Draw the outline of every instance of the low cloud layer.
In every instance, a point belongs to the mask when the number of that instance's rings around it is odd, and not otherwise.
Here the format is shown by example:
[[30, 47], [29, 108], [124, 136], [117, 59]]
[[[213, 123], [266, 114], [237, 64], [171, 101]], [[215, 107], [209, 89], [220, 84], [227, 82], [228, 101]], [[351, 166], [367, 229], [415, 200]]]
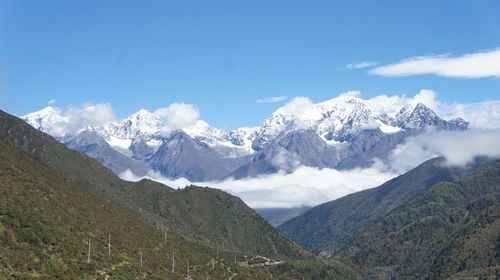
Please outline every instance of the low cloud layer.
[[468, 78], [466, 79], [491, 77], [496, 78], [500, 78], [500, 49], [495, 49], [456, 56], [445, 55], [431, 56], [423, 56], [406, 59], [396, 63], [378, 67], [370, 70], [371, 74], [383, 76], [409, 76], [427, 74], [431, 74], [445, 77], [460, 78]]
[[221, 189], [241, 198], [245, 203], [254, 208], [287, 208], [307, 205], [311, 206], [335, 199], [351, 193], [379, 185], [398, 174], [388, 171], [382, 171], [382, 166], [376, 165], [365, 169], [355, 169], [347, 171], [340, 171], [333, 169], [321, 169], [303, 166], [288, 174], [283, 172], [251, 178], [237, 180], [229, 179], [223, 181], [203, 182], [190, 182], [184, 178], [173, 180], [166, 178], [155, 172], [150, 172], [146, 177], [138, 177], [129, 171], [123, 173], [119, 176], [125, 180], [134, 181], [146, 178], [160, 182], [175, 188], [182, 188], [191, 184]]
[[410, 138], [404, 143], [398, 146], [392, 153], [390, 157], [391, 168], [399, 172], [403, 172], [414, 167], [425, 160], [439, 156], [445, 156], [447, 164], [455, 166], [463, 166], [478, 156], [496, 158], [500, 157], [500, 130], [496, 129], [492, 130], [476, 129], [458, 132], [430, 132]]
[[414, 137], [409, 138], [406, 142], [398, 146], [391, 154], [388, 163], [384, 164], [376, 159], [370, 168], [358, 168], [350, 170], [322, 169], [304, 166], [300, 166], [290, 173], [281, 172], [273, 174], [236, 180], [228, 179], [222, 181], [202, 182], [191, 182], [183, 178], [173, 180], [166, 178], [155, 172], [150, 172], [146, 177], [137, 177], [128, 170], [120, 175], [124, 180], [137, 181], [143, 178], [148, 178], [165, 184], [175, 188], [182, 188], [191, 184], [221, 189], [239, 197], [252, 208], [287, 208], [303, 206], [313, 206], [342, 197], [348, 194], [378, 186], [394, 177], [406, 172], [427, 160], [435, 157], [444, 156], [448, 165], [463, 166], [478, 156], [483, 156], [496, 158], [500, 157], [500, 130], [472, 130], [460, 132], [430, 132]]

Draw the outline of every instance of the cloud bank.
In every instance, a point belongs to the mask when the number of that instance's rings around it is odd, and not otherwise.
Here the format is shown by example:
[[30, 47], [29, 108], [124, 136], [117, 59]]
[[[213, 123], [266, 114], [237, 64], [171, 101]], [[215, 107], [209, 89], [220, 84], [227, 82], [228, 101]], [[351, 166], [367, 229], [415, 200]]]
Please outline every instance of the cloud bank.
[[500, 158], [500, 130], [471, 130], [459, 132], [429, 132], [409, 139], [392, 151], [388, 162], [384, 164], [376, 159], [370, 168], [356, 168], [351, 170], [321, 169], [305, 166], [299, 166], [291, 173], [282, 172], [237, 180], [233, 179], [228, 179], [221, 181], [199, 182], [191, 182], [183, 178], [174, 180], [166, 178], [155, 172], [150, 172], [146, 177], [138, 177], [128, 170], [119, 176], [128, 181], [137, 181], [143, 178], [151, 179], [175, 188], [182, 188], [191, 184], [221, 189], [239, 197], [252, 208], [287, 208], [305, 206], [313, 206], [342, 197], [349, 194], [377, 186], [415, 167], [426, 160], [441, 156], [446, 157], [446, 164], [454, 166], [463, 166], [478, 156], [482, 156], [496, 158]]
[[182, 188], [191, 184], [221, 189], [239, 197], [252, 208], [286, 208], [302, 206], [311, 206], [335, 199], [351, 193], [379, 185], [397, 175], [396, 173], [389, 171], [383, 171], [384, 167], [378, 163], [369, 168], [340, 171], [333, 169], [321, 169], [305, 166], [301, 166], [291, 173], [278, 172], [274, 174], [237, 180], [229, 179], [222, 181], [200, 182], [191, 182], [183, 178], [173, 180], [166, 178], [155, 172], [150, 172], [146, 177], [137, 177], [129, 170], [119, 175], [123, 180], [136, 181], [145, 178], [151, 179], [175, 188]]
[[500, 129], [489, 130], [483, 129], [472, 129], [472, 130], [457, 132], [430, 132], [410, 138], [404, 143], [397, 146], [390, 156], [391, 168], [399, 172], [403, 172], [414, 167], [425, 160], [439, 156], [445, 156], [447, 165], [456, 166], [463, 166], [478, 156], [496, 158], [500, 157]]
[[446, 77], [472, 79], [489, 77], [500, 78], [500, 47], [499, 49], [489, 50], [467, 54], [460, 56], [441, 55], [435, 56], [423, 56], [406, 59], [396, 63], [378, 67], [369, 71], [371, 74], [383, 76], [409, 76], [427, 74], [431, 74]]

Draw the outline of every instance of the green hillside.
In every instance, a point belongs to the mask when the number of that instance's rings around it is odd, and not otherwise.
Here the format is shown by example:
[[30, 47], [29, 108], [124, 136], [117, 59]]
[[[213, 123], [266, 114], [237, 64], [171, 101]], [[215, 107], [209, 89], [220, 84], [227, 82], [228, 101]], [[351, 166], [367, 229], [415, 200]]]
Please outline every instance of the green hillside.
[[226, 250], [237, 251], [247, 255], [258, 254], [284, 259], [304, 258], [308, 254], [300, 247], [283, 234], [264, 221], [261, 217], [239, 199], [216, 189], [193, 187], [180, 190], [175, 190], [161, 184], [146, 180], [136, 183], [123, 181], [106, 168], [93, 159], [83, 154], [69, 149], [49, 136], [36, 130], [21, 120], [4, 112], [0, 112], [0, 140], [7, 139], [30, 155], [40, 163], [46, 165], [56, 172], [65, 177], [71, 178], [97, 195], [121, 206], [152, 224], [162, 224], [171, 230], [189, 238], [213, 247], [218, 246]]
[[[174, 234], [170, 234], [165, 245], [162, 234], [150, 225], [144, 223], [133, 214], [104, 200], [95, 194], [78, 185], [75, 181], [63, 177], [37, 162], [7, 142], [1, 142], [0, 150], [0, 279], [11, 278], [22, 279], [41, 278], [62, 279], [77, 278], [84, 279], [107, 275], [117, 278], [134, 278], [139, 277], [181, 279], [188, 262], [195, 264], [206, 264], [212, 259], [213, 249], [186, 241]], [[178, 273], [170, 273], [171, 255], [175, 250]], [[91, 242], [91, 254], [90, 263], [86, 263], [89, 238]], [[108, 255], [107, 243], [111, 235], [111, 254]], [[140, 266], [140, 251], [143, 255], [143, 267]]]
[[496, 279], [500, 276], [500, 161], [496, 161], [457, 181], [441, 183], [416, 196], [405, 204], [391, 211], [378, 221], [355, 234], [331, 244], [322, 250], [324, 254], [346, 258], [357, 268], [364, 272], [365, 278], [372, 279], [421, 279], [425, 278], [434, 279]]
[[444, 158], [436, 158], [427, 161], [412, 170], [385, 183], [378, 187], [351, 194], [336, 200], [322, 204], [311, 209], [303, 214], [284, 223], [279, 228], [306, 248], [313, 249], [325, 243], [341, 239], [350, 234], [355, 234], [356, 231], [377, 220], [393, 209], [404, 204], [413, 197], [439, 182], [453, 181], [471, 172], [483, 162], [481, 160], [465, 168], [443, 166]]

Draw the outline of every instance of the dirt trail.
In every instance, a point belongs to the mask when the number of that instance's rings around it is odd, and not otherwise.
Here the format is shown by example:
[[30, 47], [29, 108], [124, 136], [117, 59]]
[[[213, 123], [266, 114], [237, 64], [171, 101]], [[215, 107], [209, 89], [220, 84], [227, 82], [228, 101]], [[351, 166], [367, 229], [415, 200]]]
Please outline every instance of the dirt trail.
[[[117, 269], [115, 268], [121, 267], [130, 263], [127, 261], [121, 261], [121, 262], [112, 266], [109, 272], [110, 273], [111, 273]], [[108, 278], [110, 277], [108, 273], [107, 272], [104, 279], [106, 280], [110, 279]]]

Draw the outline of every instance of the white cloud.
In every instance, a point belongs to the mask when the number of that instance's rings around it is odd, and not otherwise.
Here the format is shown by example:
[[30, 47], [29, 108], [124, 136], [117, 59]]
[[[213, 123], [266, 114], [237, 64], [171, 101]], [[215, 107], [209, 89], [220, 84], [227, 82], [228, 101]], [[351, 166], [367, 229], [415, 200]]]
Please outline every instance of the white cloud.
[[427, 56], [423, 56], [406, 59], [394, 64], [387, 65], [378, 67], [369, 71], [372, 74], [383, 76], [409, 76], [427, 74], [432, 74], [446, 77], [461, 78], [478, 78], [491, 77], [500, 78], [500, 49], [489, 50], [457, 56], [453, 57], [449, 55]]
[[366, 68], [374, 66], [375, 66], [379, 63], [372, 61], [362, 61], [364, 62], [355, 63], [351, 63], [346, 65], [346, 68], [349, 69], [359, 69]]
[[280, 146], [278, 149], [277, 154], [275, 154], [271, 160], [271, 162], [273, 165], [281, 170], [288, 171], [294, 170], [300, 166], [300, 160], [299, 156], [295, 153], [291, 152]]
[[154, 171], [149, 171], [146, 176], [138, 176], [134, 174], [131, 170], [127, 170], [122, 173], [118, 176], [124, 180], [131, 181], [136, 182], [134, 181], [139, 181], [142, 179], [148, 179], [153, 180], [171, 187], [174, 188], [183, 188], [183, 187], [191, 185], [192, 183], [188, 180], [184, 178], [175, 179], [171, 179], [164, 177], [159, 173]]
[[433, 110], [438, 110], [438, 107], [440, 103], [437, 99], [437, 93], [434, 91], [426, 89], [422, 89], [420, 92], [415, 95], [411, 101], [414, 105], [418, 104], [419, 103], [425, 104], [425, 105]]
[[404, 143], [398, 146], [392, 153], [390, 157], [391, 163], [391, 168], [399, 172], [404, 172], [414, 167], [425, 160], [439, 156], [444, 156], [448, 164], [453, 165], [464, 165], [469, 162], [477, 156], [492, 157], [500, 157], [500, 130], [487, 130], [475, 129], [471, 130], [458, 132], [430, 132], [410, 138]]
[[[291, 173], [278, 172], [274, 174], [238, 180], [228, 179], [223, 181], [203, 182], [192, 182], [196, 185], [221, 189], [241, 198], [245, 203], [254, 208], [287, 208], [307, 205], [311, 206], [335, 199], [354, 192], [377, 186], [397, 175], [395, 172], [384, 171], [382, 166], [378, 163], [369, 168], [340, 171], [333, 169], [320, 169], [311, 167], [301, 166]], [[145, 177], [137, 177], [128, 170], [119, 176], [124, 180], [137, 181], [143, 178], [148, 178], [175, 188], [190, 185], [189, 181], [183, 178], [175, 180], [165, 178], [155, 172], [151, 172]]]
[[287, 96], [275, 96], [273, 97], [269, 97], [258, 99], [255, 101], [258, 103], [275, 103], [286, 100], [289, 97]]
[[356, 97], [361, 98], [362, 93], [360, 91], [356, 90], [352, 90], [350, 91], [344, 92], [339, 95], [339, 96]]
[[441, 103], [437, 98], [437, 94], [435, 91], [427, 89], [423, 89], [413, 96], [414, 97], [403, 95], [394, 95], [390, 96], [386, 95], [380, 95], [372, 98], [368, 100], [371, 104], [380, 106], [389, 116], [395, 116], [404, 106], [409, 105], [415, 105], [420, 102], [433, 110], [438, 110]]
[[50, 106], [38, 112], [26, 115], [25, 117], [28, 117], [33, 114], [37, 117], [47, 117], [44, 114], [50, 113], [47, 122], [46, 127], [42, 127], [44, 131], [54, 136], [61, 136], [74, 134], [85, 127], [102, 125], [115, 119], [115, 114], [112, 107], [109, 103], [100, 103], [96, 104], [90, 103], [86, 103], [80, 106], [71, 106], [65, 109]]
[[68, 125], [70, 130], [78, 129], [84, 126], [98, 126], [106, 123], [111, 121], [115, 119], [115, 114], [111, 105], [112, 104], [106, 103], [94, 104], [90, 103], [86, 103], [79, 107], [70, 107], [68, 111], [63, 112], [69, 120]]
[[488, 101], [475, 103], [463, 104], [458, 103], [448, 104], [441, 104], [438, 113], [439, 113], [447, 118], [462, 118], [471, 123], [471, 127], [482, 128], [500, 128], [500, 100], [496, 100], [494, 101]]
[[191, 104], [181, 103], [173, 103], [167, 107], [158, 109], [154, 113], [163, 119], [170, 128], [174, 128], [179, 129], [191, 127], [195, 125], [200, 115], [199, 111], [195, 106]]
[[49, 100], [47, 103], [50, 107], [51, 106], [56, 104], [56, 100], [54, 99]]

